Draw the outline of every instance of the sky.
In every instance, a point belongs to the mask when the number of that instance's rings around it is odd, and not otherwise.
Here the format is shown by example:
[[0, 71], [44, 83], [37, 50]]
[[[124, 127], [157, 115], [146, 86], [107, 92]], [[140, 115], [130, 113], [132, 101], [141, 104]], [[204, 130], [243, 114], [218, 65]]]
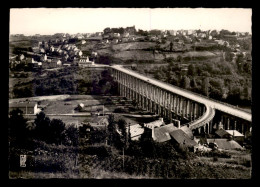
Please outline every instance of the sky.
[[190, 8], [158, 8], [154, 9], [146, 8], [24, 8], [22, 9], [10, 9], [10, 34], [22, 34], [26, 35], [43, 34], [68, 33], [70, 34], [85, 33], [102, 32], [104, 28], [109, 27], [111, 28], [135, 26], [136, 29], [150, 30], [154, 29], [167, 30], [192, 29], [211, 30], [215, 29], [217, 30], [226, 29], [233, 32], [247, 32], [251, 33], [251, 23], [252, 9], [235, 8], [216, 8], [212, 9], [208, 8], [198, 8], [194, 9]]

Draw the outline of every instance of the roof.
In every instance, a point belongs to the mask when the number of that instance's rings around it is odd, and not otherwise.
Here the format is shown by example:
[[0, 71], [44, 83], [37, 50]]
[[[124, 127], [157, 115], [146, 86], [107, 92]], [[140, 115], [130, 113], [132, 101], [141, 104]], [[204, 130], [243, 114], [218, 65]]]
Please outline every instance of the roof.
[[215, 142], [218, 146], [218, 148], [223, 149], [243, 149], [236, 141], [232, 140], [228, 141], [227, 139], [207, 139], [208, 144], [209, 143], [213, 143]]
[[25, 102], [23, 103], [9, 103], [9, 108], [19, 108], [32, 107], [33, 108], [36, 104], [36, 102], [32, 102], [28, 103], [29, 102]]
[[227, 133], [231, 135], [236, 137], [241, 136], [245, 136], [236, 130], [226, 130]]
[[90, 122], [93, 123], [97, 123], [101, 122], [105, 120], [108, 121], [106, 117], [97, 117], [93, 118], [94, 119]]
[[194, 146], [198, 144], [188, 136], [183, 130], [179, 129], [177, 130], [175, 130], [169, 133], [172, 138], [177, 142], [180, 144], [183, 144], [190, 147], [190, 146]]
[[170, 140], [171, 138], [169, 134], [171, 132], [178, 129], [179, 128], [175, 127], [172, 123], [170, 124], [156, 128], [154, 128], [154, 132], [155, 140], [158, 142], [164, 142]]
[[182, 126], [180, 129], [186, 133], [191, 139], [193, 136], [192, 130], [188, 127], [186, 126]]
[[220, 137], [222, 137], [228, 134], [226, 130], [222, 129], [220, 129], [218, 130], [214, 133]]
[[52, 59], [52, 62], [57, 62], [61, 60], [58, 59]]
[[[141, 125], [137, 124], [133, 125], [130, 126], [130, 131], [131, 137], [139, 136], [140, 135], [144, 133], [144, 129]], [[126, 127], [127, 132], [128, 131], [128, 127]]]
[[152, 127], [159, 127], [163, 125], [164, 125], [163, 119], [162, 118], [160, 119], [149, 123], [145, 123], [144, 126], [148, 128], [152, 129]]

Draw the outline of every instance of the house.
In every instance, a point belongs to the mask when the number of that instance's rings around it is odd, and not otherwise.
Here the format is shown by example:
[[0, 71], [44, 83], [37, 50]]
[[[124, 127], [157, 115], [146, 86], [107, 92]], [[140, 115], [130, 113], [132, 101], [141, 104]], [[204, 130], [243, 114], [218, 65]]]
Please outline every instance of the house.
[[119, 38], [120, 37], [120, 33], [113, 33], [113, 37], [115, 38]]
[[189, 137], [189, 138], [194, 139], [194, 136], [191, 129], [190, 128], [186, 126], [183, 126], [179, 128], [181, 129], [181, 130], [186, 133]]
[[24, 102], [22, 103], [9, 103], [9, 112], [16, 109], [21, 109], [19, 110], [23, 111], [23, 114], [36, 114], [40, 112], [42, 110], [38, 109], [37, 105], [38, 106], [36, 102]]
[[111, 37], [107, 34], [104, 34], [103, 36], [103, 40], [109, 39]]
[[97, 57], [97, 52], [92, 51], [91, 56]]
[[243, 144], [245, 138], [243, 134], [242, 134], [236, 130], [226, 130], [227, 133], [231, 136], [233, 140], [237, 142], [241, 145]]
[[19, 55], [18, 59], [21, 61], [26, 57], [22, 54], [20, 55]]
[[213, 143], [217, 144], [218, 148], [220, 149], [229, 150], [240, 149], [242, 150], [243, 148], [240, 144], [233, 140], [223, 139], [207, 139], [207, 142], [208, 144]]
[[202, 32], [198, 34], [198, 37], [202, 38], [206, 38], [207, 36], [207, 34], [206, 33], [202, 33]]
[[61, 66], [62, 64], [61, 60], [57, 59], [52, 59], [51, 63], [52, 61], [52, 63], [56, 63], [57, 66]]
[[169, 30], [169, 33], [174, 36], [178, 35], [177, 34], [177, 31], [175, 30]]
[[130, 40], [127, 38], [122, 38], [122, 42], [128, 42]]
[[80, 58], [83, 54], [84, 53], [80, 50], [79, 49], [78, 56], [80, 56]]
[[126, 128], [126, 132], [129, 132], [129, 127], [130, 127], [130, 132], [131, 140], [135, 141], [139, 140], [141, 136], [144, 132], [144, 128], [140, 125], [138, 124], [134, 124], [136, 125], [130, 125], [132, 126], [127, 127]]
[[40, 53], [45, 53], [45, 49], [43, 48], [41, 48], [40, 51]]
[[154, 141], [158, 142], [162, 142], [169, 141], [171, 138], [169, 133], [173, 131], [179, 129], [176, 127], [171, 123], [171, 124], [166, 125], [155, 128], [152, 129], [152, 137]]
[[118, 39], [113, 39], [112, 42], [113, 44], [117, 44], [118, 43]]
[[159, 127], [166, 124], [164, 123], [163, 118], [158, 118], [160, 119], [149, 123], [144, 123], [144, 127], [149, 128], [147, 129], [151, 129], [155, 127]]
[[51, 52], [54, 52], [55, 50], [54, 46], [51, 46], [50, 49]]
[[182, 130], [180, 129], [176, 129], [178, 130], [175, 130], [169, 133], [171, 137], [172, 140], [171, 141], [175, 144], [179, 146], [184, 146], [189, 148], [193, 148], [198, 145], [197, 144], [196, 141], [192, 139]]
[[122, 36], [122, 38], [126, 38], [129, 37], [129, 33], [123, 33]]
[[216, 137], [221, 138], [231, 139], [231, 138], [236, 141], [240, 144], [243, 144], [244, 140], [244, 135], [239, 132], [236, 130], [228, 130], [220, 129], [215, 132], [216, 136]]
[[88, 67], [94, 65], [94, 61], [90, 61], [88, 56], [86, 57], [82, 56], [79, 60], [76, 60], [79, 66], [82, 67]]
[[41, 61], [47, 61], [47, 56], [48, 55], [44, 54], [45, 55], [40, 57]]
[[81, 44], [85, 44], [86, 42], [87, 41], [83, 40], [82, 39]]
[[136, 31], [135, 26], [131, 26], [133, 27], [126, 27], [124, 30], [125, 33], [129, 33], [130, 35], [134, 35]]
[[99, 116], [95, 117], [94, 117], [91, 122], [88, 123], [92, 126], [103, 126], [107, 127], [109, 123], [107, 117], [103, 117], [102, 115], [102, 117]]

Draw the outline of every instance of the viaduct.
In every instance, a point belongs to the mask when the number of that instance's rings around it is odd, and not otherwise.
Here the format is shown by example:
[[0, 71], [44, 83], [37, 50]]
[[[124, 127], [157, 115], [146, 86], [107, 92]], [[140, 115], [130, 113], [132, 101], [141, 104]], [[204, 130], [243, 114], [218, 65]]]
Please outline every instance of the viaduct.
[[229, 130], [236, 130], [245, 135], [245, 133], [249, 131], [252, 124], [252, 117], [251, 113], [246, 112], [232, 105], [218, 101], [209, 98], [169, 84], [150, 78], [118, 65], [111, 66], [113, 76], [118, 83], [118, 90], [120, 95], [132, 100], [136, 100], [139, 107], [148, 111], [158, 114], [171, 123], [175, 118], [181, 121], [181, 126], [186, 125], [193, 131], [211, 133], [214, 125], [216, 127], [223, 124], [223, 128]]

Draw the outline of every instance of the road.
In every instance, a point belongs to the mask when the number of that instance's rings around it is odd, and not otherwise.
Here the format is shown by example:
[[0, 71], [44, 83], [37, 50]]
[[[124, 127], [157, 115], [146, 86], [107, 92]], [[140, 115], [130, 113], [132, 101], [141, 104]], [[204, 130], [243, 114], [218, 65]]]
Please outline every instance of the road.
[[197, 102], [201, 103], [210, 107], [226, 113], [243, 119], [251, 122], [252, 120], [252, 115], [249, 113], [239, 109], [237, 107], [227, 104], [221, 103], [223, 102], [218, 102], [208, 98], [186, 90], [180, 88], [151, 78], [145, 77], [145, 76], [128, 69], [123, 68], [121, 65], [114, 65], [109, 67], [120, 71], [130, 75], [154, 85], [162, 88], [169, 91], [187, 98]]

